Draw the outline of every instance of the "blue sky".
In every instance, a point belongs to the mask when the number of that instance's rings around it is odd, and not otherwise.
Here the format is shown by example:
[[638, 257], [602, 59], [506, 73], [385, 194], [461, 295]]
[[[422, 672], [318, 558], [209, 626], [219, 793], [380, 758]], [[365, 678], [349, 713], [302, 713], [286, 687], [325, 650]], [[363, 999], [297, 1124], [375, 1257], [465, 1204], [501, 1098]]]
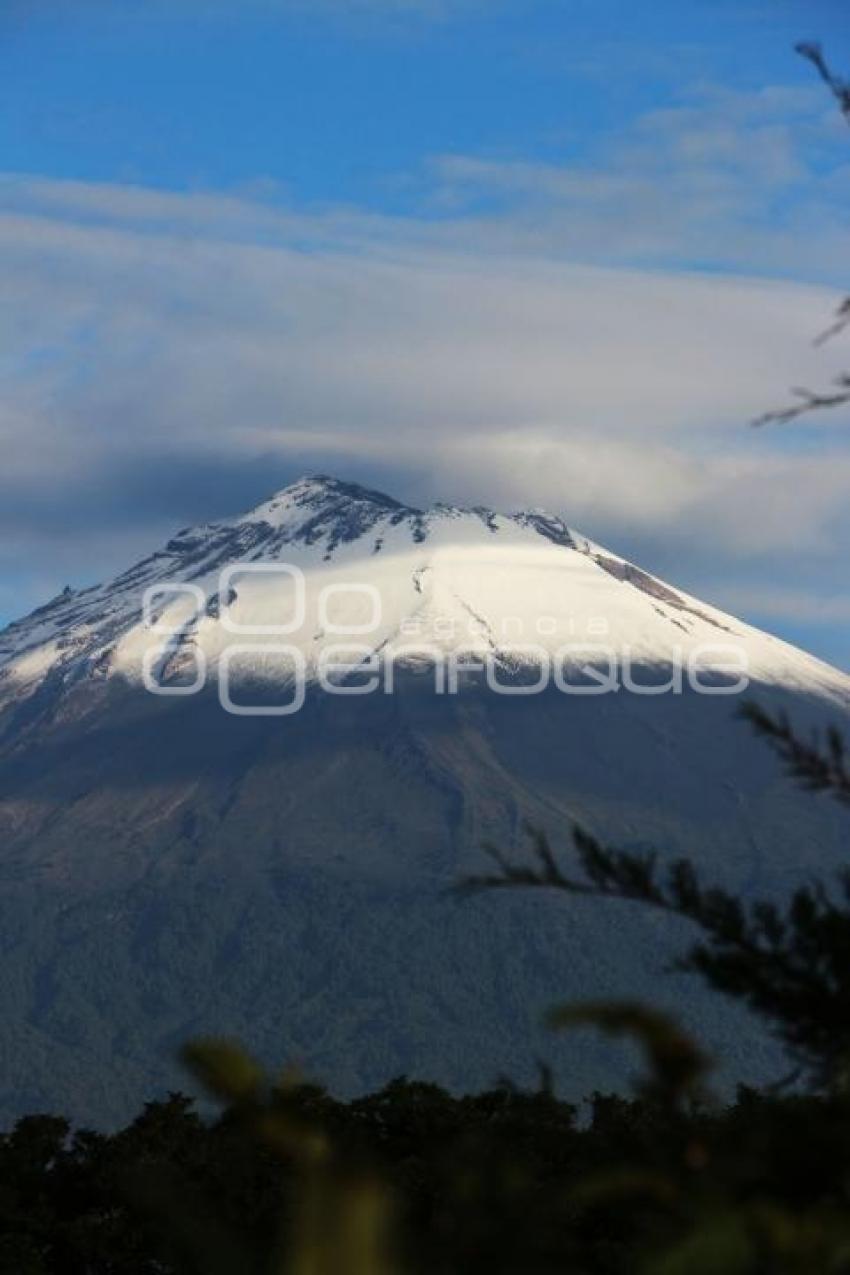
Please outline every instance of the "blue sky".
[[749, 92], [771, 84], [809, 84], [806, 68], [792, 64], [791, 45], [802, 36], [823, 31], [840, 46], [850, 23], [841, 17], [841, 0], [734, 2], [730, 0], [655, 0], [647, 6], [623, 0], [410, 0], [324, 0], [211, 3], [202, 0], [23, 3], [16, 9], [5, 19], [3, 71], [7, 105], [0, 131], [6, 170], [96, 181], [122, 181], [175, 189], [225, 189], [271, 181], [301, 201], [364, 204], [384, 210], [416, 211], [415, 194], [402, 180], [432, 156], [449, 152], [556, 162], [592, 159], [596, 148], [632, 118], [674, 101], [701, 80]]
[[827, 385], [850, 350], [810, 345], [847, 283], [850, 133], [793, 42], [820, 37], [837, 66], [850, 69], [850, 18], [838, 0], [756, 3], [595, 0], [216, 0], [6, 1], [0, 20], [4, 112], [0, 118], [0, 254], [8, 306], [1, 318], [0, 620], [22, 613], [60, 587], [108, 574], [182, 524], [250, 506], [304, 470], [327, 469], [382, 484], [402, 496], [553, 506], [584, 531], [692, 591], [850, 668], [847, 558], [850, 547], [850, 422], [845, 415], [754, 433], [747, 419], [785, 398], [789, 383]]

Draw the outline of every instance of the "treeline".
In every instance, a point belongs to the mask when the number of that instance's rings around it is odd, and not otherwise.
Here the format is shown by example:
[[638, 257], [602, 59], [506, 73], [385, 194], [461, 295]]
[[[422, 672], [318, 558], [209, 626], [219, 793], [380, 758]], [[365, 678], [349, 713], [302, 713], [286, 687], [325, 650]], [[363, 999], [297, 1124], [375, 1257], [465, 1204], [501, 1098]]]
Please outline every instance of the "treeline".
[[504, 1087], [474, 1096], [454, 1097], [436, 1086], [399, 1080], [373, 1095], [342, 1103], [313, 1085], [287, 1083], [258, 1095], [246, 1066], [225, 1047], [206, 1046], [199, 1067], [216, 1088], [239, 1091], [219, 1118], [205, 1121], [184, 1095], [149, 1104], [129, 1127], [111, 1135], [69, 1129], [67, 1121], [49, 1116], [25, 1117], [0, 1142], [0, 1270], [9, 1275], [225, 1275], [284, 1272], [300, 1275], [375, 1275], [391, 1271], [485, 1275], [554, 1272], [630, 1275], [634, 1273], [834, 1272], [850, 1269], [850, 1227], [846, 1215], [850, 1150], [850, 1105], [840, 1097], [739, 1093], [736, 1103], [721, 1109], [692, 1096], [680, 1104], [659, 1092], [631, 1098], [594, 1095], [583, 1112], [555, 1097], [545, 1085], [531, 1094]]

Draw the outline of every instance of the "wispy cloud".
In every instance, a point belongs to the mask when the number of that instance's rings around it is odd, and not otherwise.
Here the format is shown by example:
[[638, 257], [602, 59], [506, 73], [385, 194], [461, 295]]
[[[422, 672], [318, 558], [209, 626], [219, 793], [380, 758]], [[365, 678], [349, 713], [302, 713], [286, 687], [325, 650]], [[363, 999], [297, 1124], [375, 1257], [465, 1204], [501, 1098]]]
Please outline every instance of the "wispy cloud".
[[813, 626], [850, 626], [850, 598], [839, 592], [830, 593], [812, 589], [764, 585], [754, 588], [744, 588], [732, 585], [725, 589], [725, 602], [730, 610], [745, 610], [752, 614], [781, 621], [794, 620]]
[[822, 284], [850, 249], [844, 216], [850, 183], [829, 110], [816, 90], [773, 88], [746, 95], [702, 85], [671, 108], [642, 115], [590, 163], [567, 154], [543, 164], [518, 157], [441, 156], [399, 184], [410, 204], [405, 215], [296, 205], [276, 186], [182, 192], [11, 175], [0, 178], [0, 256], [6, 303], [0, 314], [0, 364], [5, 386], [0, 408], [0, 562], [30, 561], [41, 582], [119, 565], [177, 522], [236, 511], [308, 468], [334, 469], [390, 486], [404, 496], [552, 506], [585, 530], [725, 604], [756, 594], [758, 578], [780, 579], [789, 619], [803, 596], [834, 597], [844, 576], [850, 532], [850, 442], [839, 413], [816, 424], [754, 434], [746, 421], [783, 396], [788, 383], [825, 384], [845, 362], [841, 345], [812, 348], [836, 297]]
[[543, 163], [515, 157], [487, 157], [451, 154], [433, 159], [422, 186], [437, 207], [456, 217], [464, 213], [489, 217], [494, 232], [509, 233], [579, 259], [668, 265], [698, 262], [712, 267], [832, 279], [836, 261], [850, 253], [850, 239], [845, 212], [850, 194], [850, 160], [844, 126], [818, 88], [767, 87], [757, 92], [739, 92], [707, 84], [693, 86], [677, 105], [646, 112], [609, 141], [592, 162], [570, 156], [568, 146], [563, 157]]
[[839, 430], [812, 455], [788, 451], [798, 432], [753, 435], [745, 422], [794, 379], [823, 378], [839, 367], [840, 349], [812, 350], [809, 339], [835, 299], [822, 288], [664, 270], [609, 269], [482, 251], [474, 229], [461, 222], [435, 238], [427, 225], [336, 211], [321, 215], [285, 211], [245, 196], [188, 195], [7, 177], [3, 183], [0, 250], [7, 300], [0, 323], [6, 388], [0, 413], [0, 505], [5, 553], [42, 558], [60, 523], [91, 554], [92, 537], [117, 527], [141, 543], [173, 520], [233, 511], [304, 467], [323, 466], [385, 480], [408, 495], [552, 505], [596, 537], [638, 543], [651, 561], [664, 543], [676, 543], [683, 567], [708, 539], [720, 575], [788, 551], [840, 560], [847, 538], [850, 453]]

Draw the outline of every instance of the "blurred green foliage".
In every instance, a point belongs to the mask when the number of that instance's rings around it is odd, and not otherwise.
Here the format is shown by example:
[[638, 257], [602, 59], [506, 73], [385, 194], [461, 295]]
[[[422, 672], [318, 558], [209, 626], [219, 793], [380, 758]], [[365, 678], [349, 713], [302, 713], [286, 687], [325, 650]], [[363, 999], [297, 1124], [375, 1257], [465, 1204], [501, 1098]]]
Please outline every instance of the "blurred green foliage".
[[27, 1117], [0, 1139], [0, 1270], [6, 1275], [305, 1275], [486, 1275], [557, 1272], [591, 1275], [751, 1275], [850, 1271], [850, 1106], [842, 1093], [739, 1093], [734, 1104], [718, 1105], [705, 1089], [706, 1065], [698, 1049], [655, 1012], [624, 1005], [602, 1005], [557, 1013], [558, 1027], [597, 1025], [606, 1032], [634, 1036], [648, 1061], [635, 1097], [595, 1094], [584, 1111], [557, 1099], [547, 1083], [532, 1093], [503, 1087], [460, 1098], [428, 1084], [397, 1080], [379, 1092], [344, 1103], [294, 1077], [268, 1079], [230, 1042], [197, 1042], [186, 1052], [193, 1071], [224, 1104], [217, 1119], [203, 1119], [183, 1095], [148, 1105], [130, 1126], [112, 1135], [70, 1130], [66, 1121], [48, 1116]]

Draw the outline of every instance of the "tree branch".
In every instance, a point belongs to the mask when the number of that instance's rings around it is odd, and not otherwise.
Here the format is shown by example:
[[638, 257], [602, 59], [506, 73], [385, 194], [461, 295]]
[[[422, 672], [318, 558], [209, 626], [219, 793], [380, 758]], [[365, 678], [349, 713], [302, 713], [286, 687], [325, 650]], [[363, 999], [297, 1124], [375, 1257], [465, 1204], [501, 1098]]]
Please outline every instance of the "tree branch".
[[836, 727], [830, 727], [823, 742], [815, 735], [808, 741], [801, 739], [795, 732], [787, 716], [783, 713], [773, 718], [758, 705], [751, 702], [742, 706], [741, 714], [753, 727], [757, 733], [767, 740], [785, 763], [789, 775], [810, 791], [827, 792], [843, 803], [850, 803], [850, 770], [846, 758], [846, 744]]

